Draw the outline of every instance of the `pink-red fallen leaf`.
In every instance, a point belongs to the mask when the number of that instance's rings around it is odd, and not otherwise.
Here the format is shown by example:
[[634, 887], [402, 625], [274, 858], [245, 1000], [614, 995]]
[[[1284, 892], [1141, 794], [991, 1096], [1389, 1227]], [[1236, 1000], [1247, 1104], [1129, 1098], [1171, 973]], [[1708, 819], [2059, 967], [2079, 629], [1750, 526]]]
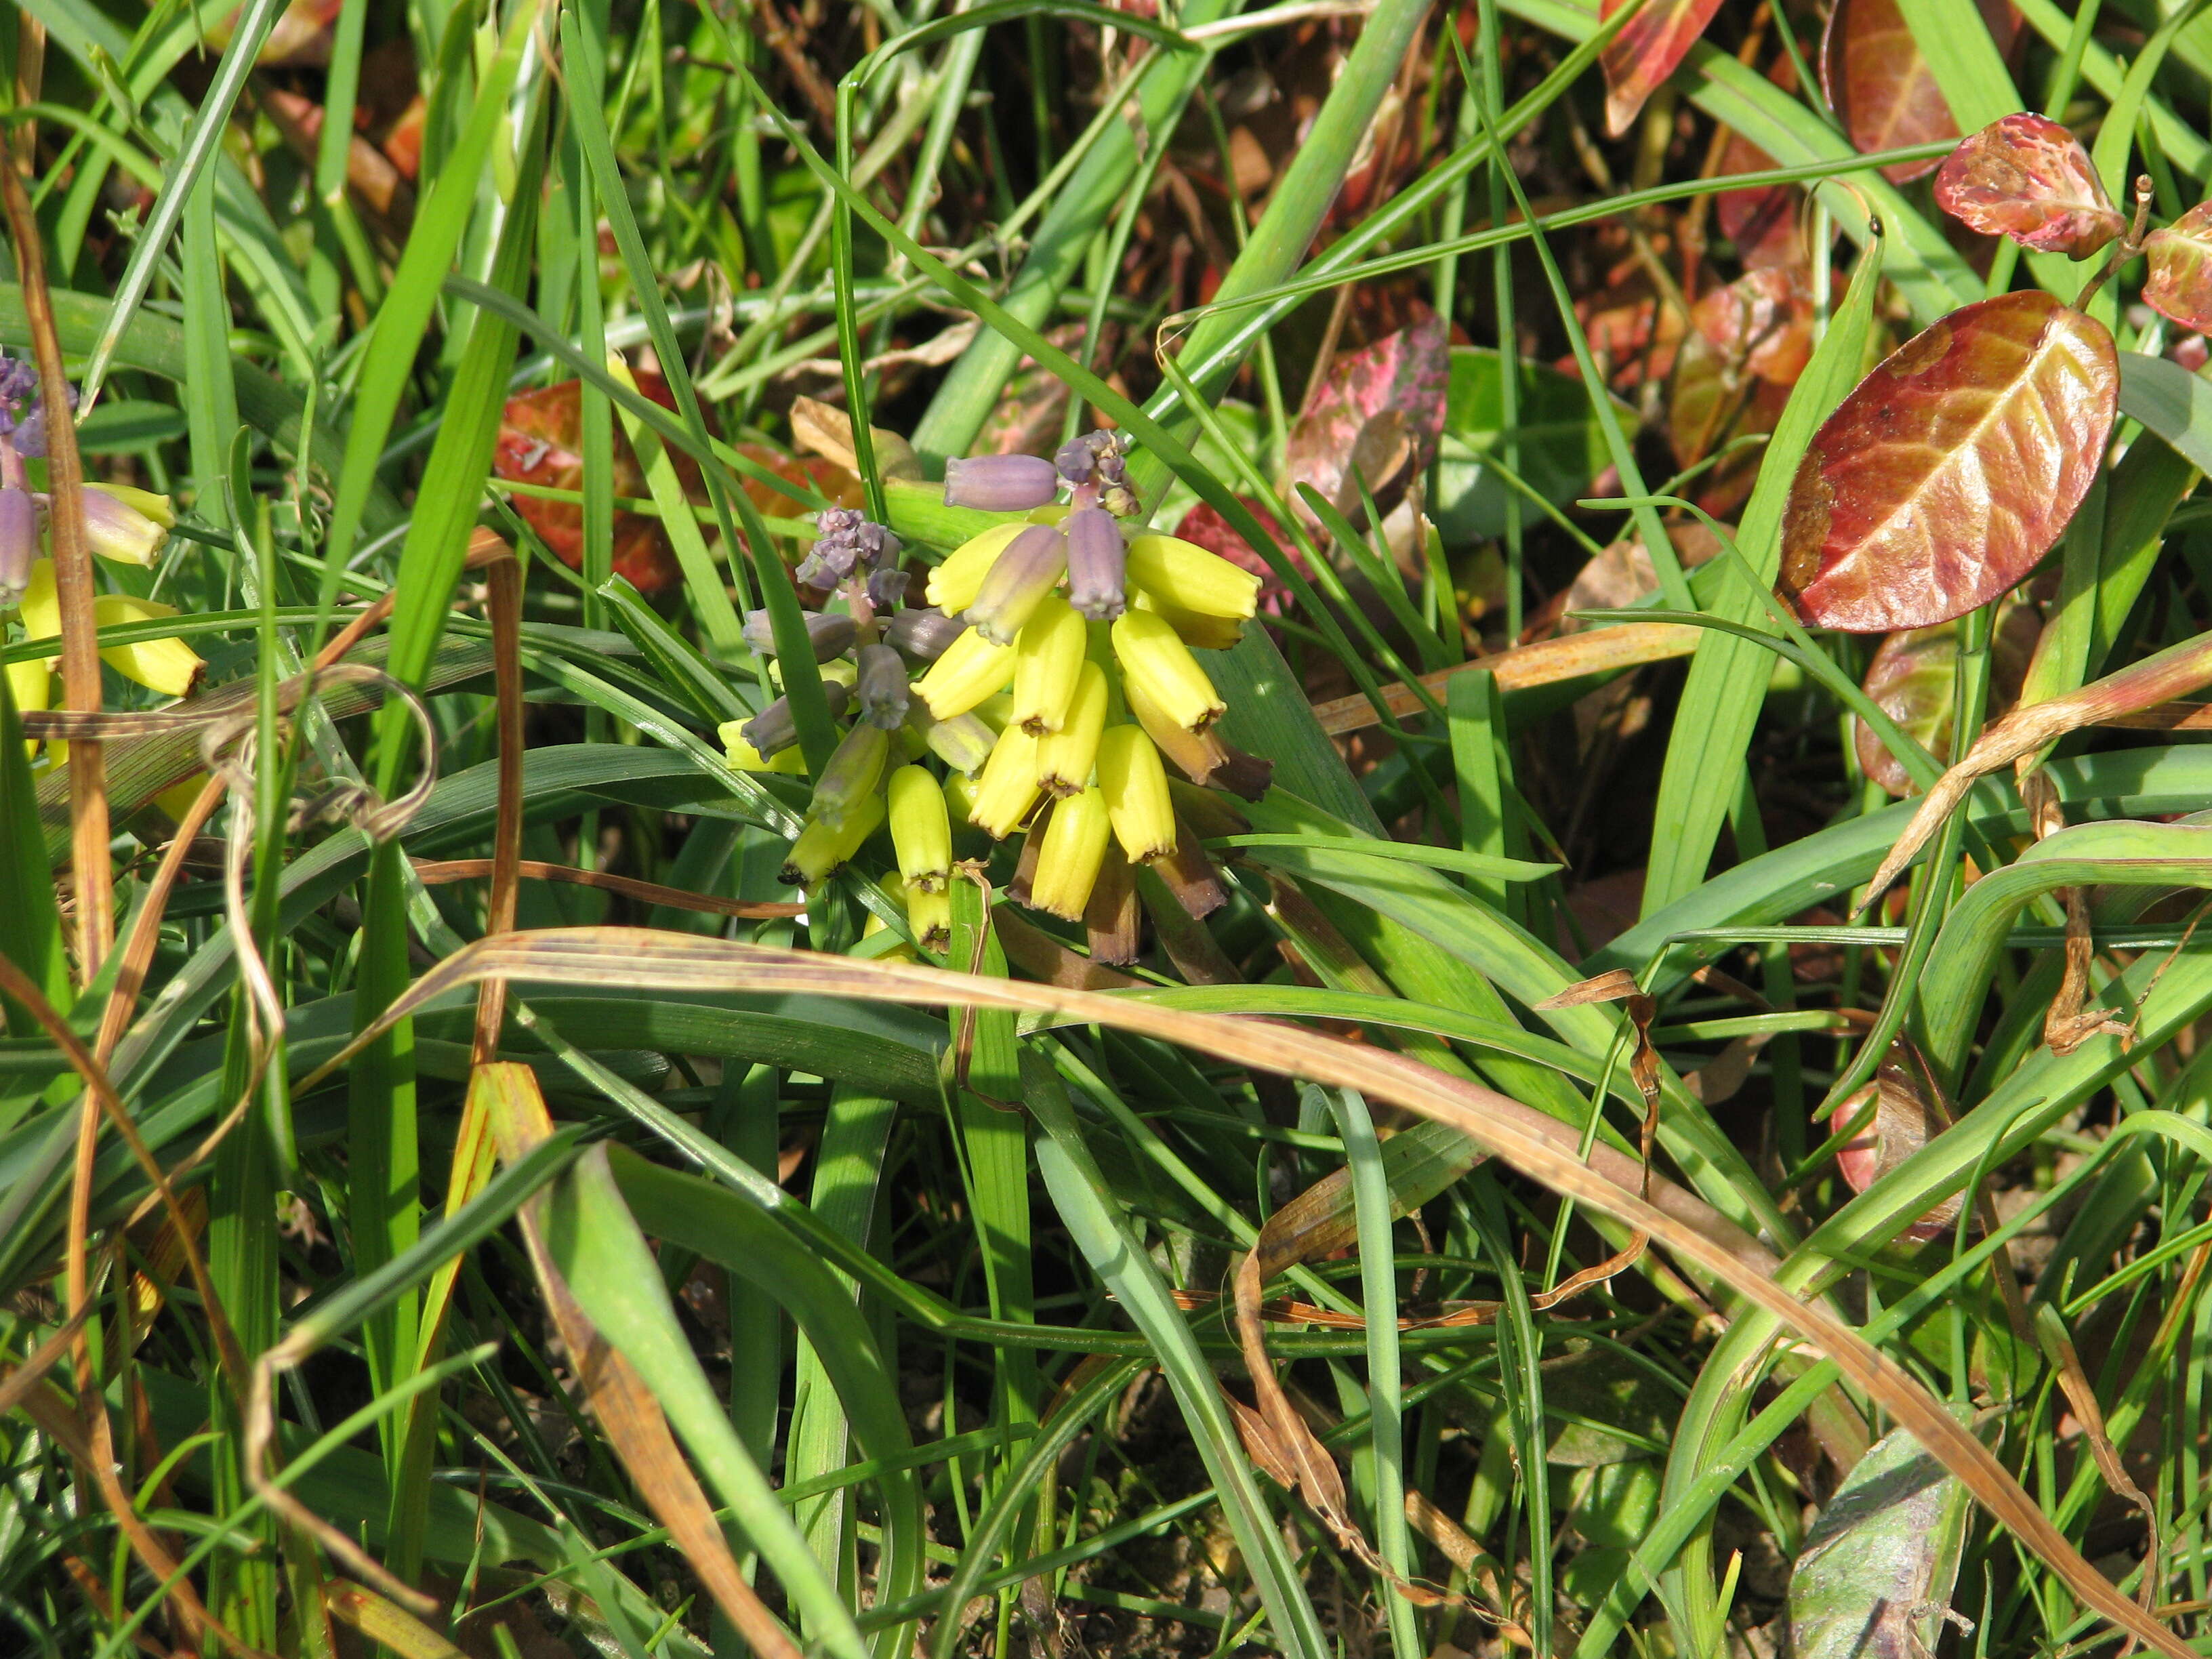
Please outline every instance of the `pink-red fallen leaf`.
[[[1652, 93], [1672, 74], [1693, 44], [1701, 37], [1719, 9], [1720, 0], [1644, 0], [1636, 14], [1601, 52], [1601, 63], [1607, 88], [1607, 124], [1609, 135], [1617, 137], [1626, 133]], [[1603, 0], [1600, 21], [1609, 21], [1636, 0]]]
[[1778, 586], [1808, 623], [1854, 632], [1886, 632], [1942, 623], [1998, 596], [2026, 576], [2064, 529], [2099, 469], [2117, 408], [2118, 368], [2113, 341], [2103, 325], [2042, 293], [2025, 290], [1976, 302], [1943, 319], [1893, 353], [1854, 390], [1816, 434], [1796, 473], [1785, 514]]
[[[1958, 623], [1954, 622], [1892, 634], [1879, 646], [1862, 682], [1863, 690], [1904, 731], [1939, 757], [1948, 758], [1953, 744]], [[2009, 599], [2002, 605], [1990, 637], [1989, 716], [2002, 715], [2016, 699], [2042, 626], [2038, 606]], [[1894, 798], [1904, 799], [1916, 791], [1909, 774], [1869, 725], [1853, 719], [1854, 747], [1863, 772]]]
[[[1854, 1192], [1863, 1192], [1950, 1126], [1940, 1110], [1931, 1109], [1916, 1085], [1909, 1066], [1892, 1060], [1881, 1066], [1875, 1081], [1846, 1101], [1836, 1114], [1836, 1131], [1853, 1136], [1837, 1153], [1838, 1171]], [[1924, 1213], [1901, 1233], [1903, 1238], [1923, 1243], [1942, 1235], [1955, 1224], [1962, 1202], [1955, 1194]]]
[[[1820, 70], [1824, 93], [1857, 150], [1865, 154], [1940, 142], [1959, 137], [1948, 105], [1896, 0], [1837, 0], [1823, 37]], [[1979, 0], [1983, 21], [2001, 53], [2008, 51], [2018, 31], [2019, 17], [2009, 0]], [[1901, 184], [1926, 175], [1939, 165], [1934, 161], [1893, 163], [1881, 170], [1891, 182]]]
[[2149, 270], [2142, 293], [2144, 301], [2164, 316], [2193, 331], [2212, 331], [2212, 202], [2189, 210], [2171, 226], [2151, 233], [2143, 244]]
[[1729, 363], [1758, 378], [1781, 386], [1793, 385], [1808, 362], [1812, 348], [1813, 309], [1808, 281], [1802, 267], [1771, 266], [1759, 269], [1705, 295], [1692, 309], [1691, 320], [1698, 331]]
[[1937, 205], [1978, 233], [2005, 235], [2031, 249], [2082, 258], [2107, 245], [2125, 230], [2125, 218], [2113, 207], [2085, 150], [2067, 128], [2039, 114], [2021, 111], [2004, 117], [1964, 140], [1942, 164], [1933, 190]]
[[1444, 422], [1449, 376], [1446, 325], [1431, 313], [1361, 349], [1336, 357], [1327, 380], [1293, 427], [1285, 447], [1285, 499], [1297, 505], [1297, 485], [1310, 484], [1357, 526], [1365, 514], [1358, 481], [1362, 481], [1387, 518], [1425, 475], [1435, 456]]

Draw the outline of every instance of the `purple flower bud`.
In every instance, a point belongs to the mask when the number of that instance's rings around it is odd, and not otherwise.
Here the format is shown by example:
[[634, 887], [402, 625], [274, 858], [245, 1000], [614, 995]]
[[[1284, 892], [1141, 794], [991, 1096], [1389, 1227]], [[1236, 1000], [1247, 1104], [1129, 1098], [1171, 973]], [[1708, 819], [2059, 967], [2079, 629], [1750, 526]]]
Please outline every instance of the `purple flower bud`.
[[[849, 614], [808, 612], [805, 621], [816, 661], [827, 662], [842, 654], [853, 646], [858, 628], [855, 621]], [[758, 609], [747, 613], [742, 634], [748, 646], [763, 656], [777, 655], [774, 630], [769, 611]]]
[[862, 647], [859, 653], [858, 694], [864, 720], [888, 731], [897, 728], [906, 718], [910, 701], [906, 665], [896, 651], [888, 645], [872, 644]]
[[1123, 486], [1127, 482], [1126, 464], [1127, 440], [1119, 433], [1095, 431], [1087, 436], [1096, 455], [1097, 474], [1102, 483], [1109, 486]]
[[1110, 621], [1122, 614], [1125, 605], [1126, 548], [1117, 523], [1111, 514], [1097, 507], [1081, 507], [1072, 512], [1066, 522], [1070, 605], [1079, 615], [1094, 621]]
[[934, 661], [965, 629], [965, 623], [932, 608], [915, 608], [900, 611], [884, 625], [884, 640], [911, 659], [920, 662]]
[[991, 511], [1027, 511], [1046, 505], [1055, 500], [1060, 477], [1052, 461], [1033, 455], [996, 455], [949, 460], [946, 465], [944, 496], [945, 505]]
[[29, 491], [15, 487], [0, 488], [0, 605], [12, 605], [20, 600], [27, 587], [32, 570], [40, 550], [38, 506]]
[[1097, 469], [1097, 456], [1087, 438], [1078, 437], [1061, 446], [1054, 457], [1054, 465], [1060, 477], [1072, 487], [1091, 482]]
[[[17, 453], [26, 457], [40, 457], [45, 455], [46, 446], [46, 410], [43, 401], [39, 401], [15, 421], [13, 437]], [[78, 401], [77, 387], [70, 386], [67, 389], [68, 404], [73, 410]], [[32, 393], [37, 391], [36, 370], [29, 365], [21, 365], [29, 374]]]
[[910, 572], [880, 568], [871, 574], [866, 583], [867, 598], [872, 606], [879, 612], [892, 610], [902, 601], [910, 580]]
[[[797, 742], [796, 723], [787, 697], [779, 697], [739, 728], [744, 738], [763, 759], [769, 758]], [[842, 714], [850, 696], [848, 690], [841, 681], [824, 679], [822, 687], [830, 715], [836, 717]]]
[[1000, 554], [985, 577], [976, 598], [964, 613], [965, 621], [985, 639], [996, 645], [1009, 646], [1044, 598], [1054, 590], [1067, 567], [1067, 543], [1060, 530], [1049, 526], [1033, 526], [1024, 530]]

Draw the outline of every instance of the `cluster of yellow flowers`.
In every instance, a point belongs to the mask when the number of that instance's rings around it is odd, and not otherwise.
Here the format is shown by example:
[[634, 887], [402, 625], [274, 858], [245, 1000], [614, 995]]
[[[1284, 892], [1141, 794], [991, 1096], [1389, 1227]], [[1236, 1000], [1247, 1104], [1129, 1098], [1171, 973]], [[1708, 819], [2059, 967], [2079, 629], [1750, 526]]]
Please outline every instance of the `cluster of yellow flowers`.
[[[1051, 459], [1008, 455], [950, 464], [946, 503], [1021, 514], [966, 542], [927, 574], [925, 607], [902, 609], [879, 627], [867, 595], [883, 596], [885, 532], [838, 523], [824, 533], [859, 624], [828, 613], [809, 618], [835, 713], [855, 705], [858, 714], [817, 784], [785, 878], [812, 884], [848, 860], [887, 821], [915, 939], [939, 949], [949, 935], [954, 823], [963, 822], [1000, 841], [1028, 831], [1013, 897], [1067, 921], [1091, 921], [1093, 939], [1132, 929], [1102, 924], [1093, 898], [1106, 890], [1126, 915], [1133, 867], [1200, 856], [1179, 824], [1170, 774], [1255, 797], [1267, 787], [1269, 763], [1228, 746], [1215, 727], [1226, 706], [1192, 651], [1233, 646], [1256, 609], [1260, 579], [1193, 543], [1121, 523], [1136, 504], [1123, 483], [1120, 440], [1093, 433]], [[799, 770], [781, 702], [752, 720], [724, 727], [732, 764], [757, 770]], [[854, 534], [872, 538], [856, 561], [844, 550]], [[941, 781], [925, 763], [932, 754], [947, 768]], [[908, 686], [906, 666], [927, 665]]]
[[[93, 552], [118, 563], [149, 566], [166, 543], [175, 518], [168, 497], [117, 485], [88, 484], [84, 493]], [[123, 677], [167, 697], [181, 697], [196, 687], [205, 664], [180, 638], [161, 637], [108, 647], [100, 654]], [[61, 618], [52, 559], [33, 556], [15, 600], [25, 641], [58, 640]], [[6, 669], [10, 690], [19, 711], [48, 708], [57, 655], [10, 663]], [[176, 607], [125, 594], [106, 593], [95, 599], [94, 620], [101, 629], [174, 617]]]
[[[44, 454], [47, 419], [35, 371], [29, 362], [0, 355], [0, 615], [13, 609], [25, 642], [58, 638], [61, 621], [52, 562], [41, 556], [47, 497], [30, 489], [25, 461]], [[167, 496], [113, 484], [88, 483], [82, 493], [89, 550], [101, 558], [120, 564], [149, 566], [166, 544], [176, 519]], [[102, 658], [122, 675], [166, 696], [184, 696], [195, 687], [205, 665], [179, 638], [157, 638], [105, 649]], [[55, 653], [7, 664], [5, 675], [14, 703], [20, 711], [50, 708]], [[95, 600], [95, 623], [103, 629], [174, 617], [174, 606], [112, 592]], [[59, 764], [64, 745], [48, 747], [48, 760]]]

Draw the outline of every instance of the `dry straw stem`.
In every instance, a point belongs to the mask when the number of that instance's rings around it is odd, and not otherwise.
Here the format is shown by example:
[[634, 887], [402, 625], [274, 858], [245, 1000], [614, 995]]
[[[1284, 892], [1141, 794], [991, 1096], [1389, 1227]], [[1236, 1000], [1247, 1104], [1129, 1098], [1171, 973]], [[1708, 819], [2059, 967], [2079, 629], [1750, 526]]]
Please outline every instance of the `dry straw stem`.
[[[1418, 684], [1433, 696], [1441, 696], [1450, 676], [1476, 668], [1496, 674], [1502, 691], [1523, 690], [1690, 655], [1704, 629], [1687, 623], [1623, 623], [1513, 647], [1422, 676]], [[1377, 725], [1381, 719], [1373, 702], [1362, 693], [1315, 704], [1313, 711], [1327, 734], [1343, 735]], [[1382, 688], [1382, 699], [1391, 717], [1404, 718], [1426, 712], [1428, 705], [1413, 686], [1401, 681]]]
[[1717, 1278], [1822, 1353], [1914, 1437], [2087, 1606], [2170, 1659], [2197, 1659], [2193, 1650], [2124, 1596], [2075, 1550], [1984, 1445], [1956, 1421], [1917, 1382], [1850, 1328], [1775, 1282], [1776, 1258], [1753, 1238], [1680, 1186], [1655, 1177], [1645, 1196], [1639, 1164], [1601, 1145], [1583, 1162], [1573, 1128], [1499, 1093], [1384, 1052], [1270, 1020], [1192, 1012], [1098, 994], [1018, 983], [887, 962], [860, 963], [811, 953], [641, 930], [574, 927], [508, 934], [473, 942], [435, 965], [343, 1052], [299, 1085], [303, 1091], [349, 1060], [359, 1048], [441, 994], [489, 975], [557, 983], [622, 983], [643, 990], [799, 993], [897, 1003], [1038, 1011], [1148, 1035], [1247, 1066], [1352, 1089], [1450, 1125], [1540, 1183], [1639, 1231]]
[[[61, 626], [64, 700], [70, 711], [97, 713], [103, 696], [94, 611], [94, 578], [83, 509], [82, 465], [70, 415], [65, 369], [53, 317], [36, 219], [17, 168], [0, 167], [0, 194], [9, 219], [45, 410], [52, 556]], [[92, 983], [109, 948], [113, 929], [109, 810], [106, 794], [104, 754], [96, 743], [71, 748], [70, 776], [79, 984]]]
[[2212, 633], [2175, 645], [2066, 696], [2014, 709], [1985, 728], [1965, 757], [1948, 769], [1932, 787], [1869, 884], [1861, 912], [1869, 910], [1979, 780], [2026, 757], [2073, 731], [2165, 704], [2212, 681]]
[[[484, 559], [495, 667], [497, 747], [496, 810], [485, 934], [511, 931], [516, 918], [523, 812], [524, 714], [520, 644], [522, 575], [511, 546], [494, 533], [480, 527], [472, 537], [469, 553]], [[472, 1047], [472, 1064], [482, 1065], [495, 1059], [505, 1006], [505, 987], [498, 979], [488, 979], [480, 986]]]
[[[748, 920], [789, 919], [804, 914], [807, 907], [801, 902], [727, 900], [616, 874], [531, 860], [517, 860], [514, 869], [520, 878], [594, 888], [658, 905]], [[427, 886], [492, 878], [497, 860], [482, 858], [447, 860], [415, 860], [414, 874]]]

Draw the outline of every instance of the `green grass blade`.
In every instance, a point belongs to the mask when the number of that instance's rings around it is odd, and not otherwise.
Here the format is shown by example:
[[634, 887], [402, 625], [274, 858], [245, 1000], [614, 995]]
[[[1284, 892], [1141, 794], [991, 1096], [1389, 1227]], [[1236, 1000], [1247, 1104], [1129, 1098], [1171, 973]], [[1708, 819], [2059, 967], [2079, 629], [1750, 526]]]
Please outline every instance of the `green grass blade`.
[[[1770, 665], [1765, 653], [1747, 641], [1716, 633], [1699, 639], [1669, 742], [1655, 811], [1651, 850], [1641, 908], [1646, 919], [1679, 901], [1703, 884], [1761, 706]], [[1860, 377], [1881, 260], [1871, 252], [1862, 258], [1845, 297], [1793, 392], [1766, 450], [1738, 539], [1762, 580], [1770, 581], [1779, 564], [1783, 512], [1799, 459], [1828, 414]], [[1715, 611], [1753, 626], [1764, 625], [1764, 608], [1757, 596], [1731, 586], [1717, 599]]]
[[1170, 1383], [1268, 1614], [1275, 1641], [1291, 1659], [1325, 1659], [1331, 1651], [1297, 1568], [1259, 1488], [1212, 1371], [1198, 1348], [1183, 1315], [1112, 1198], [1056, 1075], [1033, 1058], [1024, 1064], [1028, 1103], [1044, 1133], [1034, 1143], [1039, 1173], [1078, 1249], [1148, 1340]]

